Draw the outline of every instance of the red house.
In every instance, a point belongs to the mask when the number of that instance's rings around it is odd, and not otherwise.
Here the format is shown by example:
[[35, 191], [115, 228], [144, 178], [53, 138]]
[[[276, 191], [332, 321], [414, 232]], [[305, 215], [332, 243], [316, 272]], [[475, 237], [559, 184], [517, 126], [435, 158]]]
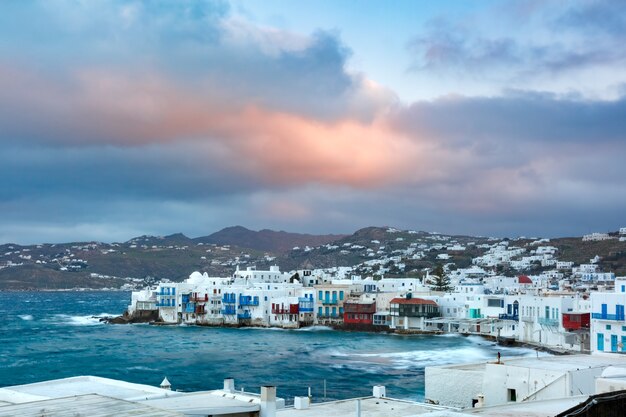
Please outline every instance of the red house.
[[360, 326], [373, 324], [373, 317], [376, 312], [376, 302], [366, 303], [362, 303], [350, 301], [346, 301], [344, 304], [344, 325], [350, 326], [351, 325], [355, 325]]
[[570, 313], [563, 313], [563, 326], [566, 330], [571, 331], [585, 329], [589, 329], [590, 325], [590, 313], [568, 312]]

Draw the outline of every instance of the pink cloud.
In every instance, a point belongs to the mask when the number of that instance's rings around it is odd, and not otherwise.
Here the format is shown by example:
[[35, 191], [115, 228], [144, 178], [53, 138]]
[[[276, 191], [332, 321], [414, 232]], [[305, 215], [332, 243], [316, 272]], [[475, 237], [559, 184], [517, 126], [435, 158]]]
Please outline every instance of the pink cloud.
[[[401, 179], [410, 170], [418, 155], [418, 147], [415, 141], [389, 127], [383, 114], [368, 121], [346, 117], [334, 121], [319, 120], [310, 116], [271, 109], [238, 101], [207, 84], [195, 91], [188, 90], [159, 75], [151, 73], [130, 75], [126, 73], [98, 71], [81, 71], [73, 78], [63, 82], [30, 74], [6, 77], [6, 69], [0, 73], [0, 88], [6, 89], [0, 101], [18, 103], [17, 107], [31, 110], [22, 122], [14, 126], [14, 130], [27, 136], [43, 136], [44, 140], [86, 146], [107, 144], [117, 146], [139, 146], [156, 143], [190, 142], [210, 145], [210, 149], [219, 149], [221, 157], [230, 157], [228, 164], [234, 171], [261, 178], [271, 183], [286, 185], [313, 182], [369, 187]], [[211, 155], [207, 155], [207, 162], [211, 161]]]

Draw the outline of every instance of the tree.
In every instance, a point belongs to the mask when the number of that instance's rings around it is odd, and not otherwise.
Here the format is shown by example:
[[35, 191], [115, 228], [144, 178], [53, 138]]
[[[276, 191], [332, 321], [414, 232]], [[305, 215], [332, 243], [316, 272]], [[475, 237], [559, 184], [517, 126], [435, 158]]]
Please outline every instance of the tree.
[[434, 269], [432, 275], [431, 273], [429, 283], [432, 287], [436, 291], [446, 292], [451, 290], [450, 279], [445, 273], [444, 269], [443, 269], [442, 265], [438, 264]]

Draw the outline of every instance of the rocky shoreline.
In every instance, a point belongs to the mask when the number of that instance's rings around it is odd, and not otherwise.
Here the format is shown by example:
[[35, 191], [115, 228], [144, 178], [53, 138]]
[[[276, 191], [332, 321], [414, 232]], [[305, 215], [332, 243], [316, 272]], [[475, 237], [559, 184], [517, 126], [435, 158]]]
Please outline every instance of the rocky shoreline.
[[[157, 310], [149, 310], [147, 311], [140, 311], [130, 314], [126, 310], [122, 316], [100, 318], [100, 320], [109, 324], [125, 324], [146, 323], [151, 325], [172, 326], [179, 325], [176, 323], [165, 323], [159, 318]], [[457, 333], [462, 336], [479, 336], [485, 339], [493, 342], [497, 345], [507, 347], [520, 347], [532, 349], [541, 352], [545, 352], [554, 355], [569, 355], [582, 352], [576, 352], [527, 343], [522, 342], [509, 338], [499, 338], [489, 335], [469, 333]], [[334, 330], [348, 332], [359, 332], [382, 333], [406, 335], [443, 335], [448, 333], [440, 331], [393, 330], [364, 325], [358, 327], [342, 325], [333, 325], [328, 327]], [[192, 325], [203, 327], [217, 327], [240, 328], [252, 327], [261, 328], [276, 328], [271, 326], [265, 326], [249, 324], [200, 323]], [[297, 328], [285, 328], [285, 330], [293, 330]], [[312, 326], [299, 327], [301, 328], [312, 327]]]

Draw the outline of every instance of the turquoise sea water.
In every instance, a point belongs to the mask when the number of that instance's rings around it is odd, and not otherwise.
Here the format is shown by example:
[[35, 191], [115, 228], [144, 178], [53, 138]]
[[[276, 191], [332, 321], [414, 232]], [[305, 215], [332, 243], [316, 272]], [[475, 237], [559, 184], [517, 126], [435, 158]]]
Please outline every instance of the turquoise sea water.
[[261, 385], [273, 384], [278, 386], [278, 395], [290, 400], [294, 395], [305, 395], [310, 385], [315, 400], [323, 400], [323, 380], [327, 380], [327, 399], [336, 399], [371, 394], [372, 385], [386, 385], [388, 396], [421, 400], [424, 394], [424, 366], [495, 359], [499, 350], [504, 356], [519, 355], [535, 355], [534, 351], [522, 348], [504, 348], [478, 337], [449, 336], [406, 336], [334, 331], [319, 327], [296, 330], [210, 328], [189, 326], [111, 325], [101, 323], [91, 316], [116, 315], [124, 311], [130, 300], [130, 293], [119, 292], [0, 292], [0, 387], [80, 375], [95, 375], [157, 386], [166, 375], [174, 389], [188, 391], [221, 388], [224, 377], [234, 377], [237, 388], [245, 387], [246, 391], [258, 392]]

